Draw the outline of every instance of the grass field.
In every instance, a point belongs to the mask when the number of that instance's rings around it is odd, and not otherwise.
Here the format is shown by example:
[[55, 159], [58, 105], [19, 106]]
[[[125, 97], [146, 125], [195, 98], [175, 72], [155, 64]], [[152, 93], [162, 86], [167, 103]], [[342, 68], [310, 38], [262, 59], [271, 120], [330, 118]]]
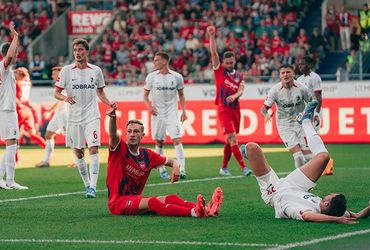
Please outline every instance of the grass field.
[[[42, 159], [42, 150], [33, 148], [21, 148], [21, 167], [16, 172], [16, 179], [19, 183], [29, 186], [29, 190], [14, 191], [0, 190], [0, 249], [142, 249], [146, 248], [159, 249], [281, 249], [291, 248], [310, 249], [370, 249], [370, 218], [361, 220], [359, 224], [352, 225], [304, 223], [299, 221], [274, 219], [274, 211], [263, 203], [254, 176], [244, 177], [234, 160], [229, 167], [234, 176], [227, 178], [218, 176], [218, 168], [220, 164], [222, 151], [221, 144], [207, 146], [186, 146], [188, 179], [172, 185], [160, 179], [157, 172], [153, 172], [144, 191], [143, 195], [158, 195], [174, 193], [188, 200], [195, 200], [197, 193], [203, 193], [207, 200], [216, 186], [221, 186], [224, 192], [224, 203], [219, 217], [202, 219], [188, 218], [169, 218], [152, 215], [144, 216], [110, 216], [106, 207], [107, 195], [105, 189], [106, 149], [101, 149], [101, 159], [102, 163], [99, 182], [99, 190], [96, 199], [85, 199], [81, 180], [77, 170], [64, 167], [72, 159], [70, 150], [58, 149], [55, 154], [55, 161], [59, 166], [42, 169], [28, 168]], [[324, 195], [330, 192], [344, 193], [347, 197], [349, 209], [356, 211], [366, 206], [370, 198], [370, 166], [369, 145], [327, 145], [334, 161], [335, 175], [322, 177], [314, 191], [317, 195]], [[267, 157], [276, 172], [283, 176], [293, 169], [293, 161], [291, 155], [280, 146], [265, 145]], [[171, 147], [167, 146], [169, 154], [173, 154]]]

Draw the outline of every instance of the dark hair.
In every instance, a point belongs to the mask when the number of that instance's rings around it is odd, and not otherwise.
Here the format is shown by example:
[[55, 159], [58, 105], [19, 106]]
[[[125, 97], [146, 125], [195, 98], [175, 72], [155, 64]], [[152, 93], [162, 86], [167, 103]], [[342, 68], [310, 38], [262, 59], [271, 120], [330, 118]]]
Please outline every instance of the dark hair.
[[331, 199], [329, 206], [323, 213], [327, 215], [336, 216], [338, 217], [343, 215], [345, 213], [346, 209], [346, 199], [344, 195], [343, 194], [339, 194], [337, 195]]
[[314, 60], [310, 57], [309, 56], [305, 56], [301, 59], [303, 60], [308, 64], [311, 66], [314, 64]]
[[89, 50], [89, 46], [88, 42], [84, 39], [79, 38], [74, 40], [73, 39], [72, 48], [76, 45], [81, 45], [87, 50]]
[[10, 47], [10, 43], [6, 42], [7, 43], [3, 43], [1, 46], [1, 53], [3, 57], [5, 57]]
[[231, 51], [226, 51], [223, 55], [223, 59], [230, 58], [235, 58], [235, 53]]
[[137, 124], [141, 126], [141, 130], [144, 131], [144, 126], [143, 124], [140, 120], [134, 119], [130, 120], [126, 123], [126, 128], [131, 124]]
[[290, 64], [284, 64], [279, 67], [279, 71], [284, 68], [288, 68], [292, 70], [294, 73], [295, 69], [294, 66]]
[[159, 56], [166, 60], [168, 62], [170, 60], [170, 56], [168, 55], [169, 54], [163, 51], [158, 51], [160, 52], [156, 52], [155, 55], [155, 56]]

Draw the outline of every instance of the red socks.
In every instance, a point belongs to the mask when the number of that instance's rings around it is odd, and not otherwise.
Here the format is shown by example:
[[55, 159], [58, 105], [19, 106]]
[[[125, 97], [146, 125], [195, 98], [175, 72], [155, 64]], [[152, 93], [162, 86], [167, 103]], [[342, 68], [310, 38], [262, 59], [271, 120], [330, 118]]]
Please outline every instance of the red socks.
[[230, 144], [226, 143], [225, 142], [224, 149], [224, 154], [223, 158], [222, 165], [221, 167], [226, 168], [228, 165], [228, 163], [231, 157], [232, 152], [231, 149]]
[[231, 150], [238, 163], [243, 170], [246, 166], [241, 153], [240, 149], [238, 145], [233, 145], [232, 147], [231, 145]]
[[161, 202], [158, 198], [154, 197], [153, 197], [149, 199], [148, 204], [149, 210], [158, 214], [162, 216], [168, 216], [187, 217], [191, 217], [191, 209], [193, 208], [184, 207], [174, 204], [170, 204]]
[[45, 140], [40, 136], [36, 135], [32, 135], [31, 133], [30, 138], [30, 139], [37, 143], [39, 145], [43, 148], [45, 148], [46, 144]]
[[178, 205], [182, 207], [191, 208], [197, 207], [195, 203], [186, 201], [182, 199], [176, 195], [172, 194], [166, 196], [165, 203], [170, 204]]

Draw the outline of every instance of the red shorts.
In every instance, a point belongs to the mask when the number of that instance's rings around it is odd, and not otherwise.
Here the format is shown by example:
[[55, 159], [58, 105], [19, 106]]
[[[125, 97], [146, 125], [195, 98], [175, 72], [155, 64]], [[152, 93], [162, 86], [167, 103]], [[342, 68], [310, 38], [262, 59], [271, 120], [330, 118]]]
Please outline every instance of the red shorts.
[[118, 215], [135, 215], [139, 214], [139, 206], [141, 199], [146, 197], [141, 196], [134, 195], [130, 196], [121, 196], [116, 199], [114, 203], [110, 204], [111, 203], [108, 203], [108, 207], [111, 214]]
[[30, 108], [26, 107], [25, 108], [19, 109], [18, 110], [18, 123], [19, 129], [22, 125], [25, 131], [36, 128], [35, 127], [35, 122], [33, 114]]
[[239, 133], [240, 125], [240, 111], [238, 108], [237, 110], [220, 106], [219, 106], [217, 110], [217, 112], [221, 127], [222, 127], [222, 131], [224, 135], [232, 133]]

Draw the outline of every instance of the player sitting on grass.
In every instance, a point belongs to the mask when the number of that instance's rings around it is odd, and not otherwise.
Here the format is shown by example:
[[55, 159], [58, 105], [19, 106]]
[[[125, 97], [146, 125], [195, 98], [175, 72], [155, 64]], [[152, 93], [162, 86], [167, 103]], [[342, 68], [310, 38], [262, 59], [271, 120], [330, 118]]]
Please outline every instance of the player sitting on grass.
[[170, 179], [171, 183], [178, 181], [180, 172], [179, 164], [175, 159], [170, 159], [151, 150], [140, 147], [140, 142], [144, 135], [144, 125], [138, 120], [131, 120], [127, 122], [126, 129], [126, 141], [122, 140], [117, 133], [116, 114], [114, 109], [108, 109], [106, 114], [110, 117], [109, 126], [109, 134], [110, 138], [109, 147], [109, 153], [106, 184], [108, 189], [108, 207], [111, 214], [118, 215], [135, 215], [153, 212], [162, 216], [202, 217], [218, 215], [222, 201], [222, 192], [221, 188], [217, 187], [214, 192], [211, 200], [206, 207], [205, 201], [202, 195], [198, 195], [197, 199], [197, 203], [186, 201], [173, 194], [162, 196], [145, 197], [141, 195], [151, 170], [160, 166], [165, 165], [173, 168]]
[[308, 162], [301, 167], [296, 169], [286, 177], [279, 179], [277, 175], [267, 161], [260, 147], [255, 143], [248, 143], [242, 146], [242, 152], [244, 157], [248, 159], [252, 169], [257, 179], [261, 192], [261, 196], [265, 203], [275, 208], [275, 218], [287, 218], [315, 222], [333, 222], [347, 224], [355, 224], [357, 218], [367, 218], [370, 214], [370, 205], [358, 213], [354, 213], [347, 210], [345, 195], [333, 193], [326, 196], [322, 199], [314, 194], [308, 192], [316, 185], [315, 183], [320, 177], [330, 158], [329, 154], [320, 137], [315, 130], [311, 121], [313, 114], [317, 104], [316, 100], [308, 104], [302, 117], [299, 122], [302, 126], [306, 135], [309, 147], [314, 155], [313, 159]]

